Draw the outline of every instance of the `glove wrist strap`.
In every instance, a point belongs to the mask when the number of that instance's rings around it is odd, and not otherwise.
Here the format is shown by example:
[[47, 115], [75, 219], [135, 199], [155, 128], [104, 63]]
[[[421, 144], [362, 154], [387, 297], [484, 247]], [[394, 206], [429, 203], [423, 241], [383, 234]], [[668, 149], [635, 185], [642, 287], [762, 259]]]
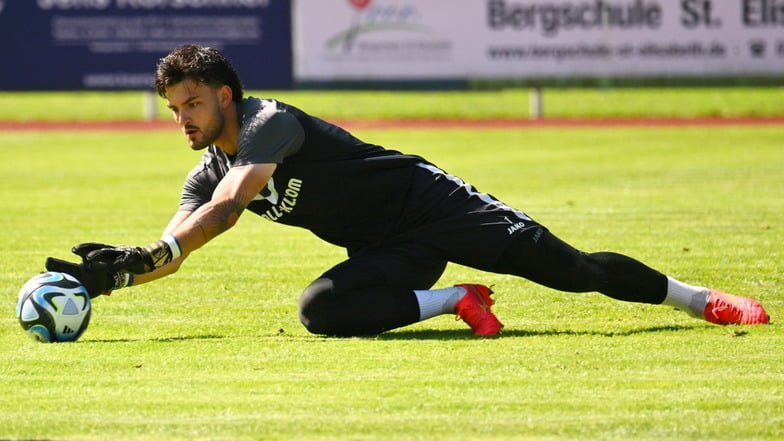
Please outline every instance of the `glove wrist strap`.
[[121, 288], [126, 287], [132, 286], [134, 278], [133, 274], [126, 272], [118, 272], [112, 276], [112, 285], [111, 290], [116, 290]]
[[171, 260], [179, 258], [182, 254], [181, 247], [178, 240], [175, 236], [171, 234], [166, 234], [161, 240], [165, 242], [168, 246], [171, 252]]
[[176, 238], [172, 235], [168, 234], [161, 239], [143, 249], [147, 252], [148, 261], [144, 264], [149, 267], [149, 270], [153, 270], [169, 263], [173, 260], [181, 256], [181, 248]]

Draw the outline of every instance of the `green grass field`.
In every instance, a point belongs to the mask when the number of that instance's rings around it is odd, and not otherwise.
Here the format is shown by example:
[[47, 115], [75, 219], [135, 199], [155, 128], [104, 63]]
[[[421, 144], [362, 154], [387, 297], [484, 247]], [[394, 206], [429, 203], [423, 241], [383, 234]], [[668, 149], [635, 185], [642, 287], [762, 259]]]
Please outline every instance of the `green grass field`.
[[[736, 88], [573, 89], [547, 89], [543, 90], [544, 113], [546, 117], [576, 118], [593, 117], [615, 118], [620, 117], [705, 117], [784, 116], [784, 87], [740, 87]], [[530, 116], [529, 89], [506, 89], [500, 90], [448, 91], [427, 92], [421, 91], [249, 91], [248, 95], [274, 98], [297, 105], [315, 115], [336, 119], [423, 118], [526, 118]], [[125, 120], [141, 119], [144, 115], [145, 101], [141, 92], [42, 92], [0, 92], [0, 121], [15, 120]], [[159, 119], [169, 119], [169, 113], [163, 100], [156, 100], [156, 113]]]
[[18, 288], [41, 269], [47, 255], [70, 259], [70, 246], [87, 240], [142, 245], [155, 240], [175, 209], [183, 176], [198, 159], [176, 132], [0, 132], [0, 162], [2, 215], [0, 324], [0, 440], [364, 440], [780, 440], [784, 433], [783, 260], [784, 127], [615, 128], [496, 130], [368, 130], [355, 133], [368, 141], [420, 155], [526, 212], [581, 249], [624, 252], [685, 281], [754, 296], [763, 302], [774, 320], [770, 326], [713, 326], [666, 307], [620, 303], [595, 294], [562, 294], [519, 279], [450, 266], [439, 286], [473, 281], [496, 285], [497, 313], [507, 326], [501, 339], [474, 339], [466, 326], [447, 315], [372, 338], [324, 338], [308, 334], [297, 321], [296, 302], [303, 287], [345, 254], [304, 232], [246, 214], [235, 228], [192, 256], [179, 273], [156, 283], [122, 290], [94, 301], [92, 325], [76, 344], [39, 344], [25, 336], [13, 314]]

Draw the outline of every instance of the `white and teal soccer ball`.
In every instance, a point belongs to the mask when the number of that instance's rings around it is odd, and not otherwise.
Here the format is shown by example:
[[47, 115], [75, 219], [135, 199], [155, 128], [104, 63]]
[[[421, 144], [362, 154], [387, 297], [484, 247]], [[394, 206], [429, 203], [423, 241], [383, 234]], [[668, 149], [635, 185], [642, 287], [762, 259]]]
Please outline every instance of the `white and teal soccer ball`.
[[88, 327], [91, 314], [91, 304], [90, 297], [85, 287], [75, 278], [68, 274], [57, 272], [44, 272], [28, 280], [20, 290], [16, 307], [16, 315], [22, 327], [33, 339], [43, 342], [67, 342], [77, 340]]

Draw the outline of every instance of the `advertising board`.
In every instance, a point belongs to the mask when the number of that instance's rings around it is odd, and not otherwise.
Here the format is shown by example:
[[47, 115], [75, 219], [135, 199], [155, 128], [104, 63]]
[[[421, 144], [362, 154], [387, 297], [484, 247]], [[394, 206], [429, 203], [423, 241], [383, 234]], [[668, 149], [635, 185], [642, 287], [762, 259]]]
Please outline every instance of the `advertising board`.
[[570, 78], [601, 77], [727, 77], [744, 76], [781, 77], [784, 73], [784, 0], [295, 0], [294, 11], [295, 81], [386, 80]]
[[18, 1], [0, 0], [0, 51], [5, 63], [0, 72], [0, 90], [141, 89], [152, 88], [152, 77], [157, 61], [179, 44], [195, 43], [219, 48], [230, 58], [247, 88], [290, 88], [292, 83], [291, 56], [291, 9], [289, 0], [28, 0]]

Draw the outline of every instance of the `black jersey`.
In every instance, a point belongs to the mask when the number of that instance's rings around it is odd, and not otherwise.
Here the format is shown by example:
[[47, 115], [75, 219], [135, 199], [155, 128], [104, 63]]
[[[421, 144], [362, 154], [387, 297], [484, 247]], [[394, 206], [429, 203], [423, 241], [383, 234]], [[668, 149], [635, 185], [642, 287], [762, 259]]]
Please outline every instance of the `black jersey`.
[[349, 248], [358, 248], [384, 239], [396, 226], [416, 165], [427, 162], [421, 158], [363, 142], [345, 130], [279, 101], [253, 98], [246, 98], [239, 105], [241, 125], [236, 156], [229, 155], [213, 145], [208, 147], [200, 162], [188, 175], [181, 196], [181, 210], [192, 211], [210, 200], [217, 185], [231, 167], [256, 163], [278, 163], [277, 168], [265, 189], [250, 203], [247, 209], [271, 221], [306, 228], [328, 242]]

